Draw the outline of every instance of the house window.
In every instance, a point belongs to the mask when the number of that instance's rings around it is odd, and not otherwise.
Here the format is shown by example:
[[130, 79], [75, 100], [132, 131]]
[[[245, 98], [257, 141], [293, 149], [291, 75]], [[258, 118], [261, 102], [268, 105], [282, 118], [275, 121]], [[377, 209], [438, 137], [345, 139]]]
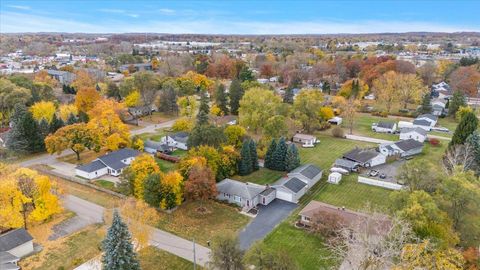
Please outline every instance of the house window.
[[234, 201], [239, 202], [243, 201], [242, 200], [241, 197], [235, 195], [234, 197]]
[[311, 221], [311, 218], [306, 216], [303, 216], [303, 219], [306, 221]]

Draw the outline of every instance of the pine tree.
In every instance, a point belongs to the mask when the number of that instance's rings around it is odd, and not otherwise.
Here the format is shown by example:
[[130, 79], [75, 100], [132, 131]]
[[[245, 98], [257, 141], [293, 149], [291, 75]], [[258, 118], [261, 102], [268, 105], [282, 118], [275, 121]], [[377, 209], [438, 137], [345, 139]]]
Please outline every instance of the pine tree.
[[[38, 125], [39, 133], [43, 143], [45, 139], [49, 134], [50, 133], [49, 128], [50, 128], [48, 122], [44, 119], [42, 119]], [[45, 147], [44, 145], [43, 147]]]
[[242, 98], [244, 94], [244, 90], [242, 88], [240, 81], [236, 79], [234, 79], [231, 84], [229, 89], [230, 105], [231, 114], [238, 115], [238, 110], [240, 106], [239, 103]]
[[284, 103], [288, 103], [292, 104], [294, 99], [294, 97], [293, 88], [289, 88], [291, 87], [287, 88], [284, 95], [283, 100]]
[[475, 165], [474, 168], [476, 172], [477, 176], [478, 175], [480, 174], [480, 135], [478, 131], [476, 131], [473, 133], [467, 138], [466, 143], [467, 144], [473, 149], [473, 156], [475, 161]]
[[112, 225], [108, 230], [107, 235], [102, 243], [104, 252], [102, 260], [103, 270], [140, 270], [140, 265], [137, 259], [137, 255], [133, 249], [133, 246], [131, 242], [131, 236], [127, 226], [120, 217], [117, 210], [114, 210]]
[[450, 101], [449, 99], [448, 115], [453, 116], [455, 116], [456, 113], [460, 107], [465, 106], [466, 106], [466, 100], [465, 96], [462, 92], [458, 91], [455, 91], [451, 99]]
[[57, 117], [56, 114], [54, 114], [51, 123], [50, 121], [49, 130], [50, 133], [54, 133], [60, 128], [64, 126], [64, 123], [62, 119]]
[[422, 100], [422, 104], [420, 110], [420, 112], [424, 114], [431, 113], [432, 109], [431, 102], [431, 97], [430, 93], [426, 93], [423, 98]]
[[16, 104], [14, 110], [14, 112], [10, 120], [11, 120], [12, 128], [7, 135], [6, 146], [9, 150], [16, 152], [28, 152], [28, 138], [25, 137], [21, 123], [23, 119], [27, 113], [27, 110], [25, 106], [20, 104]]
[[272, 166], [274, 170], [281, 171], [285, 171], [286, 167], [285, 160], [287, 152], [287, 145], [284, 138], [282, 137], [279, 141], [275, 149], [272, 160]]
[[300, 166], [300, 159], [298, 150], [295, 144], [292, 143], [288, 148], [285, 160], [286, 166], [285, 170], [289, 172]]
[[74, 114], [71, 113], [68, 118], [67, 121], [67, 125], [69, 125], [77, 123], [77, 119]]
[[254, 140], [250, 140], [249, 145], [250, 153], [250, 157], [252, 164], [252, 171], [260, 170], [259, 169], [258, 156], [257, 152], [257, 148], [256, 144]]
[[273, 169], [273, 155], [274, 155], [277, 144], [275, 140], [276, 139], [272, 139], [270, 144], [265, 155], [264, 163], [264, 167], [266, 168]]
[[225, 90], [225, 86], [223, 84], [219, 84], [216, 89], [215, 102], [220, 109], [223, 113], [224, 115], [228, 115], [229, 112], [228, 107], [228, 102], [227, 95]]
[[208, 124], [209, 120], [209, 111], [208, 98], [204, 92], [202, 92], [201, 95], [201, 99], [199, 109], [199, 111], [197, 115], [197, 124], [198, 126]]
[[463, 116], [454, 133], [452, 139], [450, 143], [450, 147], [451, 146], [459, 144], [464, 144], [466, 140], [470, 135], [474, 133], [478, 126], [478, 119], [475, 114], [476, 113], [470, 112], [468, 112]]
[[244, 140], [241, 151], [241, 157], [239, 163], [239, 174], [242, 175], [247, 175], [251, 173], [253, 168], [252, 167], [252, 162], [250, 149], [250, 145], [248, 140]]

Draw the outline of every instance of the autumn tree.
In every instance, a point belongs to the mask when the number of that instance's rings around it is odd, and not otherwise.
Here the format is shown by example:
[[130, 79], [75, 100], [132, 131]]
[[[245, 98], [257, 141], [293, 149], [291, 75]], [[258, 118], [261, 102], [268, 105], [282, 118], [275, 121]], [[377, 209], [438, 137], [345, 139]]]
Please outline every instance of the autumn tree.
[[76, 95], [75, 100], [75, 105], [77, 108], [79, 112], [88, 113], [86, 112], [90, 111], [101, 98], [99, 94], [95, 88], [93, 87], [86, 87], [88, 88], [83, 88], [79, 89]]
[[132, 91], [126, 96], [124, 102], [127, 107], [134, 107], [139, 106], [141, 103], [140, 98], [140, 93], [137, 91]]
[[464, 264], [465, 262], [462, 254], [453, 248], [448, 248], [444, 249], [436, 247], [435, 244], [427, 240], [425, 240], [420, 243], [409, 243], [403, 246], [400, 258], [400, 262], [392, 269], [397, 270], [422, 269], [440, 269], [459, 270], [464, 269]]
[[359, 79], [350, 79], [343, 84], [338, 94], [339, 95], [344, 97], [347, 99], [352, 97], [358, 99], [362, 99], [369, 90], [369, 88], [367, 84], [361, 80]]
[[41, 70], [35, 74], [34, 81], [39, 83], [43, 83], [51, 87], [52, 88], [56, 87], [58, 83], [57, 79], [56, 81], [52, 76], [50, 76], [46, 70]]
[[373, 81], [373, 91], [378, 100], [384, 104], [385, 104], [387, 112], [390, 112], [393, 104], [397, 101], [399, 101], [399, 96], [397, 92], [398, 81], [398, 77], [394, 70], [386, 73], [379, 78]]
[[121, 180], [121, 188], [128, 194], [133, 194], [137, 198], [143, 198], [144, 192], [144, 183], [149, 175], [160, 172], [160, 169], [153, 156], [147, 154], [143, 154], [136, 157], [133, 162], [122, 171]]
[[183, 200], [183, 177], [179, 172], [175, 171], [171, 171], [165, 175], [162, 179], [162, 193], [163, 197], [160, 206], [163, 209], [171, 209], [181, 204]]
[[476, 70], [474, 66], [468, 66], [466, 67], [459, 67], [454, 71], [452, 73], [449, 78], [450, 84], [454, 91], [459, 91], [467, 96], [472, 97], [477, 97], [478, 90], [478, 86], [480, 83], [480, 72]]
[[180, 112], [180, 116], [184, 116], [189, 118], [193, 118], [197, 112], [198, 104], [197, 100], [196, 100], [195, 96], [184, 96], [179, 98], [178, 97], [177, 104]]
[[285, 116], [281, 115], [275, 115], [271, 117], [267, 119], [267, 121], [263, 127], [263, 135], [268, 138], [275, 138], [287, 136], [288, 130], [287, 119]]
[[34, 119], [39, 122], [42, 120], [46, 120], [49, 124], [51, 122], [56, 111], [55, 103], [51, 102], [41, 101], [34, 104], [30, 107], [30, 110]]
[[232, 145], [238, 148], [242, 145], [242, 143], [243, 139], [246, 134], [246, 130], [241, 126], [237, 125], [229, 125], [224, 129], [224, 133], [226, 137], [226, 140], [227, 144]]
[[359, 101], [351, 98], [347, 100], [342, 97], [336, 97], [335, 101], [334, 102], [341, 110], [341, 114], [343, 118], [344, 118], [348, 128], [349, 128], [349, 133], [351, 134], [353, 133], [353, 129], [355, 122], [357, 111], [360, 105]]
[[154, 207], [159, 208], [160, 206], [160, 202], [162, 201], [163, 197], [161, 181], [163, 174], [161, 173], [155, 173], [148, 176], [144, 183], [144, 191], [143, 200], [151, 206]]
[[71, 84], [70, 86], [74, 87], [77, 91], [77, 92], [83, 89], [87, 89], [91, 88], [95, 89], [95, 81], [86, 70], [77, 70], [75, 73], [75, 78]]
[[263, 270], [274, 269], [295, 270], [300, 269], [296, 262], [286, 250], [281, 249], [277, 250], [278, 249], [273, 250], [269, 249], [267, 245], [263, 243], [256, 243], [249, 250], [246, 254], [244, 260], [249, 264], [253, 265], [256, 269]]
[[144, 105], [147, 105], [152, 103], [154, 96], [158, 89], [158, 81], [154, 73], [146, 71], [141, 71], [143, 72], [136, 72], [134, 75], [134, 84], [136, 88], [139, 92], [141, 96]]
[[66, 122], [70, 121], [69, 120], [72, 116], [76, 117], [78, 114], [78, 108], [73, 104], [63, 104], [59, 106], [58, 110], [58, 114], [62, 121]]
[[21, 104], [25, 105], [31, 100], [32, 96], [30, 89], [20, 87], [8, 80], [0, 77], [0, 118], [2, 126], [6, 126], [10, 119], [10, 117], [14, 110], [16, 104]]
[[99, 137], [95, 130], [88, 128], [86, 124], [82, 123], [70, 125], [61, 128], [57, 130], [54, 134], [50, 134], [45, 140], [47, 152], [51, 154], [55, 153], [60, 154], [63, 150], [69, 149], [73, 151], [76, 155], [78, 160], [80, 160], [80, 153], [87, 149], [89, 150], [100, 151], [100, 146]]
[[416, 75], [412, 74], [398, 74], [396, 86], [397, 90], [395, 91], [398, 96], [399, 100], [403, 104], [403, 108], [406, 109], [408, 104], [411, 103], [415, 104], [420, 102], [421, 98], [428, 90], [423, 84], [421, 80]]
[[179, 118], [181, 119], [177, 119], [172, 126], [172, 131], [178, 132], [181, 131], [190, 132], [193, 128], [194, 124], [192, 120], [187, 118]]
[[260, 130], [263, 129], [263, 125], [272, 115], [276, 115], [281, 103], [281, 99], [277, 96], [271, 91], [259, 88], [252, 88], [246, 92], [241, 101], [240, 100], [239, 119], [240, 125], [241, 125], [252, 131], [256, 133]]
[[427, 162], [415, 160], [413, 160], [404, 163], [400, 168], [397, 177], [398, 181], [404, 184], [407, 188], [411, 192], [419, 190], [423, 190], [431, 194], [436, 190], [437, 186], [441, 181], [441, 176], [437, 169], [431, 162]]
[[214, 199], [217, 194], [215, 176], [210, 168], [206, 166], [195, 165], [191, 168], [188, 179], [185, 183], [185, 196], [187, 200], [198, 201], [202, 203], [210, 199]]
[[235, 270], [241, 270], [245, 269], [243, 262], [243, 251], [239, 248], [238, 239], [232, 235], [220, 235], [213, 241], [210, 255], [210, 259], [209, 266], [214, 269]]
[[322, 103], [324, 99], [321, 92], [313, 89], [306, 89], [300, 91], [293, 103], [293, 114], [296, 120], [300, 121], [303, 127], [307, 132], [311, 132], [320, 126], [321, 121], [325, 121], [329, 119], [321, 119], [320, 115], [320, 111], [322, 107]]

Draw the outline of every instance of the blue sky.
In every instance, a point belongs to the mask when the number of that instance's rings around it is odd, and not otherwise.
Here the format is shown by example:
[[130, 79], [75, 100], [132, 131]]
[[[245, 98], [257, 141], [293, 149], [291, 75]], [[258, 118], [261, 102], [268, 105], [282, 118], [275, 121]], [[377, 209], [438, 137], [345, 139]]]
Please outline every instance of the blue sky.
[[400, 32], [421, 31], [456, 32], [461, 31], [480, 31], [480, 1], [360, 1], [221, 1], [161, 1], [84, 0], [22, 1], [0, 0], [0, 32], [68, 32], [113, 33], [138, 32], [225, 34], [313, 34]]

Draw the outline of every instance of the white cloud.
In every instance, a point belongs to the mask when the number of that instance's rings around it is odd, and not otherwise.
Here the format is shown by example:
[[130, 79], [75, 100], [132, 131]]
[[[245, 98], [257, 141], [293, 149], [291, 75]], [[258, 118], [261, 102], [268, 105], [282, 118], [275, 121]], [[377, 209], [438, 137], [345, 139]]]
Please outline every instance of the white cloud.
[[162, 9], [157, 10], [161, 13], [166, 14], [174, 14], [175, 12], [175, 10], [166, 8], [162, 8]]
[[31, 8], [30, 6], [18, 5], [7, 5], [8, 7], [16, 9], [25, 10], [30, 10]]
[[[147, 32], [170, 33], [217, 34], [320, 34], [353, 33], [418, 32], [422, 31], [431, 32], [441, 32], [480, 31], [480, 26], [468, 26], [441, 24], [425, 22], [383, 21], [378, 20], [362, 21], [313, 21], [268, 22], [260, 21], [232, 21], [216, 19], [200, 20], [177, 19], [173, 20], [132, 20], [118, 21], [107, 20], [92, 22], [83, 22], [70, 19], [62, 19], [53, 17], [12, 12], [3, 12], [0, 17], [0, 23], [2, 27], [2, 32], [81, 32], [104, 33]], [[133, 18], [138, 18], [139, 15], [120, 10], [111, 10], [103, 12], [120, 13]]]
[[99, 9], [98, 11], [106, 13], [111, 13], [122, 14], [126, 12], [125, 10], [119, 9]]

